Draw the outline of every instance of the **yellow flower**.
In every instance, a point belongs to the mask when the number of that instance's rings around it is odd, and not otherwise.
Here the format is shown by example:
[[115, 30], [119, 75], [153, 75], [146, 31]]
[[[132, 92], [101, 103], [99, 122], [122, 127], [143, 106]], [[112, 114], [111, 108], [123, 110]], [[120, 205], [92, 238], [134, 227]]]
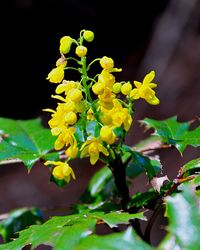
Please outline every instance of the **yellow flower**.
[[92, 109], [90, 107], [89, 110], [87, 112], [87, 120], [95, 120], [94, 113]]
[[104, 107], [105, 109], [109, 109], [108, 110], [113, 108], [113, 101], [115, 97], [115, 93], [114, 95], [110, 89], [106, 87], [104, 90], [104, 93], [102, 95], [98, 95], [99, 101], [100, 106]]
[[94, 33], [93, 32], [89, 30], [85, 30], [83, 34], [84, 39], [88, 42], [92, 42], [94, 38]]
[[142, 83], [138, 81], [134, 81], [134, 85], [137, 87], [132, 90], [131, 90], [130, 94], [130, 98], [133, 99], [137, 99], [141, 98], [145, 99], [148, 103], [154, 105], [158, 105], [160, 101], [159, 100], [155, 95], [155, 91], [153, 90], [151, 90], [157, 86], [157, 84], [150, 82], [154, 79], [155, 75], [155, 71], [152, 71], [146, 75]]
[[127, 82], [123, 84], [121, 88], [121, 90], [122, 94], [127, 95], [129, 95], [132, 89], [132, 86], [130, 82]]
[[104, 108], [105, 107], [101, 107], [101, 121], [102, 121], [104, 125], [106, 125], [114, 129], [114, 128], [123, 126], [126, 131], [128, 131], [132, 123], [132, 118], [130, 114], [129, 113], [128, 109], [123, 107], [121, 103], [120, 103], [118, 99], [113, 99], [113, 108], [109, 110]]
[[55, 166], [53, 170], [52, 174], [55, 178], [61, 180], [65, 180], [68, 184], [71, 178], [72, 177], [75, 181], [75, 175], [72, 168], [70, 167], [68, 163], [59, 161], [47, 161], [43, 164], [46, 165], [55, 165]]
[[77, 121], [77, 116], [75, 112], [71, 111], [69, 112], [65, 115], [65, 120], [68, 125], [72, 125], [76, 123]]
[[65, 152], [65, 153], [68, 157], [75, 158], [76, 158], [77, 155], [79, 150], [77, 146], [77, 142], [74, 143], [74, 144], [69, 147], [68, 148]]
[[102, 141], [99, 139], [94, 137], [90, 139], [83, 143], [80, 149], [81, 153], [81, 158], [87, 156], [91, 157], [90, 158], [90, 163], [93, 165], [98, 161], [100, 152], [101, 152], [106, 156], [110, 155], [109, 154], [108, 150], [102, 145]]
[[62, 64], [57, 67], [51, 70], [51, 71], [48, 75], [46, 79], [53, 83], [59, 83], [63, 80], [64, 76], [64, 69], [65, 65], [63, 64]]
[[76, 129], [74, 127], [66, 128], [68, 127], [63, 127], [63, 128], [55, 142], [54, 145], [55, 150], [59, 150], [63, 148], [64, 146], [73, 145], [75, 138], [74, 134]]
[[63, 56], [61, 56], [56, 62], [56, 67], [63, 65], [65, 67], [67, 65], [67, 61], [65, 57]]
[[82, 98], [82, 94], [81, 90], [77, 89], [74, 88], [74, 89], [69, 90], [67, 97], [72, 101], [76, 103], [80, 102]]
[[100, 64], [103, 69], [112, 69], [114, 66], [114, 62], [112, 58], [104, 56], [104, 58], [103, 56], [100, 60]]
[[73, 89], [77, 88], [77, 89], [81, 87], [80, 83], [79, 82], [71, 81], [63, 80], [61, 84], [59, 84], [56, 88], [56, 94], [60, 94], [64, 92], [65, 94], [66, 96], [70, 90]]
[[80, 57], [84, 57], [87, 53], [87, 48], [84, 46], [81, 45], [77, 46], [75, 51], [76, 55], [78, 55]]
[[120, 82], [116, 82], [113, 86], [113, 93], [117, 94], [120, 93], [122, 84]]
[[73, 39], [69, 36], [65, 36], [61, 38], [60, 41], [60, 45], [59, 49], [61, 53], [65, 54], [69, 52], [70, 50]]
[[116, 136], [113, 131], [109, 126], [103, 126], [100, 131], [100, 138], [107, 143], [111, 145], [112, 144], [115, 142]]

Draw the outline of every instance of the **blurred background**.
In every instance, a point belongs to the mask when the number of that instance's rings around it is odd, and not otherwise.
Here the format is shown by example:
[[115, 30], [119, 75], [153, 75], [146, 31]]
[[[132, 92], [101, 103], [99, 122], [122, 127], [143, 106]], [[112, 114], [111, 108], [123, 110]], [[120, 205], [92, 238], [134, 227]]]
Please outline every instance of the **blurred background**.
[[[139, 125], [137, 121], [146, 117], [157, 119], [165, 119], [176, 114], [179, 122], [196, 119], [199, 126], [200, 94], [200, 0], [138, 0], [115, 2], [117, 1], [67, 0], [16, 0], [7, 2], [6, 11], [6, 19], [2, 24], [3, 28], [1, 32], [1, 57], [2, 61], [1, 72], [1, 80], [0, 117], [4, 117], [16, 119], [31, 119], [39, 116], [43, 118], [45, 127], [50, 116], [41, 110], [48, 107], [55, 107], [55, 100], [50, 98], [56, 86], [45, 79], [59, 56], [59, 41], [62, 36], [67, 35], [77, 38], [81, 29], [89, 29], [95, 33], [95, 39], [90, 45], [88, 42], [88, 52], [91, 58], [101, 57], [105, 55], [114, 58], [115, 66], [124, 70], [116, 76], [120, 80], [141, 81], [150, 70], [155, 70], [156, 74], [155, 82], [158, 82], [157, 95], [161, 102], [159, 106], [151, 106], [142, 100], [137, 102], [133, 125], [126, 141], [128, 145], [133, 145], [147, 136]], [[57, 188], [54, 183], [49, 183], [49, 171], [38, 163], [28, 175], [24, 166], [20, 164], [1, 166], [0, 171], [0, 188], [1, 192], [0, 213], [5, 213], [16, 207], [29, 206], [37, 206], [42, 208], [60, 206], [69, 206], [77, 201], [91, 176], [99, 167], [90, 167], [87, 159], [83, 159], [80, 164], [79, 159], [73, 162], [74, 167], [77, 178], [76, 182], [71, 182], [69, 186], [62, 189]], [[182, 158], [176, 150], [171, 150], [169, 154], [161, 151], [161, 161], [163, 165], [163, 173], [168, 174], [168, 178], [175, 178], [178, 168], [189, 160], [200, 156], [200, 149], [188, 147]], [[159, 228], [155, 227], [152, 237], [155, 245], [164, 233], [164, 228]], [[135, 192], [141, 191], [146, 187], [139, 179], [135, 184]]]

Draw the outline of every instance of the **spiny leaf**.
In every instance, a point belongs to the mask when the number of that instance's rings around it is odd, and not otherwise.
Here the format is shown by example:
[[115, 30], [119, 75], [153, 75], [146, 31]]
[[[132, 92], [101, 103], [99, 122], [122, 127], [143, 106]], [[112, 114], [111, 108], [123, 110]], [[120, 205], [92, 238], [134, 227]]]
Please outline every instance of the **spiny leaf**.
[[77, 250], [85, 250], [83, 249], [92, 250], [98, 250], [102, 249], [108, 250], [106, 249], [113, 250], [123, 250], [121, 249], [128, 250], [134, 250], [132, 249], [141, 250], [151, 250], [156, 249], [149, 245], [145, 242], [141, 240], [131, 227], [127, 228], [124, 232], [119, 233], [115, 233], [108, 235], [101, 236], [93, 235], [90, 236], [82, 240], [81, 241], [79, 245], [76, 249]]
[[42, 215], [40, 210], [37, 208], [20, 208], [22, 209], [18, 209], [11, 211], [8, 215], [8, 217], [0, 222], [0, 235], [2, 235], [4, 242], [8, 242], [12, 239], [11, 238], [15, 237], [15, 233], [33, 224], [41, 224], [43, 221]]
[[190, 130], [190, 122], [178, 122], [176, 116], [169, 118], [165, 120], [156, 120], [148, 118], [146, 118], [140, 122], [143, 124], [149, 129], [149, 128], [153, 128], [154, 130], [154, 134], [161, 137], [164, 143], [170, 144], [175, 146], [179, 151], [181, 153], [185, 150], [188, 145], [190, 145], [196, 147], [200, 146], [200, 126], [192, 130]]
[[132, 177], [132, 178], [137, 176], [144, 172], [146, 172], [147, 175], [149, 179], [151, 179], [156, 176], [156, 174], [160, 172], [161, 170], [161, 165], [160, 161], [153, 159], [152, 159], [149, 157], [145, 156], [138, 152], [133, 151], [131, 152], [132, 156], [132, 157], [127, 166], [126, 171], [127, 176]]
[[197, 159], [194, 159], [186, 163], [183, 167], [182, 171], [185, 172], [192, 170], [200, 171], [200, 158], [195, 158]]
[[126, 213], [118, 212], [105, 213], [101, 212], [94, 212], [92, 213], [88, 213], [74, 214], [66, 216], [60, 216], [54, 217], [41, 225], [34, 225], [29, 227], [29, 228], [19, 232], [19, 238], [18, 238], [11, 242], [6, 244], [0, 245], [0, 250], [21, 250], [25, 245], [31, 245], [33, 250], [40, 245], [47, 245], [51, 246], [56, 250], [64, 249], [68, 249], [72, 250], [79, 249], [79, 244], [83, 238], [86, 238], [95, 231], [95, 225], [101, 221], [107, 224], [113, 228], [119, 224], [128, 224], [130, 219], [141, 219], [145, 220], [143, 213], [130, 214]]
[[[175, 237], [175, 241], [179, 246], [180, 249], [185, 249], [196, 250], [200, 249], [200, 243], [199, 239], [200, 231], [200, 212], [198, 206], [199, 201], [193, 190], [192, 186], [189, 184], [184, 184], [182, 192], [170, 197], [170, 196], [166, 198], [166, 215], [169, 220], [169, 224], [167, 228], [169, 234]], [[163, 247], [158, 249], [167, 249]]]
[[[28, 120], [16, 120], [5, 118], [0, 118], [0, 131], [8, 135], [0, 142], [0, 161], [11, 159], [18, 159], [22, 160], [29, 170], [31, 169], [35, 162], [41, 158], [43, 159], [49, 157], [47, 155], [49, 151], [53, 150], [54, 146], [55, 137], [52, 136], [50, 130], [42, 126], [41, 119], [37, 118]], [[55, 159], [55, 154], [51, 156]]]

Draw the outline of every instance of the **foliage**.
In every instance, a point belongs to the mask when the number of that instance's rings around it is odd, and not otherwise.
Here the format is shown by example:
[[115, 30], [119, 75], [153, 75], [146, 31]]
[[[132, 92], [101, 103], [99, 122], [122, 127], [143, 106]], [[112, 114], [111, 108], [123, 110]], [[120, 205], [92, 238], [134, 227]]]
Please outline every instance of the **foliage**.
[[[73, 204], [71, 213], [61, 216], [54, 216], [46, 220], [40, 208], [22, 208], [9, 212], [0, 222], [0, 233], [5, 243], [0, 245], [0, 249], [20, 250], [29, 245], [33, 250], [42, 245], [48, 245], [55, 249], [86, 250], [111, 249], [156, 249], [160, 250], [171, 249], [199, 250], [200, 220], [199, 208], [200, 166], [200, 158], [192, 159], [181, 166], [175, 178], [170, 180], [167, 175], [163, 175], [162, 170], [166, 167], [161, 164], [159, 157], [159, 150], [169, 150], [173, 147], [177, 149], [181, 157], [188, 146], [200, 147], [200, 126], [191, 129], [191, 122], [179, 122], [176, 116], [170, 117], [164, 120], [145, 118], [140, 122], [145, 128], [154, 131], [146, 138], [131, 147], [125, 144], [125, 139], [132, 125], [135, 109], [134, 103], [141, 98], [151, 105], [159, 105], [159, 100], [154, 89], [158, 85], [152, 82], [155, 77], [155, 73], [152, 69], [144, 78], [142, 82], [136, 81], [117, 81], [115, 74], [121, 72], [120, 68], [114, 67], [114, 62], [112, 58], [104, 56], [87, 63], [88, 48], [84, 44], [94, 40], [94, 32], [87, 30], [82, 30], [77, 40], [68, 36], [61, 37], [59, 49], [60, 57], [56, 63], [56, 67], [48, 73], [47, 80], [56, 85], [55, 94], [51, 96], [58, 101], [56, 109], [48, 108], [43, 110], [51, 113], [51, 117], [48, 122], [49, 128], [44, 127], [40, 118], [28, 120], [16, 120], [0, 117], [0, 161], [1, 165], [21, 160], [29, 172], [38, 160], [49, 167], [51, 181], [60, 188], [76, 178], [70, 163], [73, 159], [87, 157], [92, 165], [101, 162], [102, 166], [92, 177], [82, 195], [78, 204]], [[167, 220], [166, 233], [158, 246], [151, 245], [151, 230], [156, 218], [162, 210]], [[147, 178], [148, 188], [145, 192], [137, 192], [130, 196], [130, 191], [134, 186], [135, 179], [141, 174], [145, 174]], [[69, 70], [76, 71], [78, 80], [65, 80], [65, 73]], [[105, 235], [98, 234], [98, 229], [102, 225], [110, 231]], [[100, 72], [93, 74], [92, 65], [99, 62]], [[145, 226], [145, 231], [141, 230], [141, 221]], [[73, 52], [74, 45], [75, 57], [67, 55]], [[148, 216], [148, 211], [152, 211], [152, 216]]]

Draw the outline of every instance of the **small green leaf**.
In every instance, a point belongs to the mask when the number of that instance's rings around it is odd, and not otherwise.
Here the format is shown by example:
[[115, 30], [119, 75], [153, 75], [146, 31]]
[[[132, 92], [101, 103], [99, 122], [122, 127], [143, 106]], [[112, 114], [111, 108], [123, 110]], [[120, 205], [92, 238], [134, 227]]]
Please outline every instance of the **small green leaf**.
[[120, 224], [128, 224], [130, 220], [137, 219], [146, 220], [146, 217], [144, 217], [143, 212], [141, 212], [133, 214], [126, 213], [124, 212], [115, 211], [113, 212], [106, 213], [100, 212], [96, 212], [91, 214], [92, 217], [97, 219], [100, 220], [104, 221], [108, 226], [112, 228], [115, 227]]
[[94, 174], [90, 181], [88, 186], [88, 190], [93, 197], [97, 195], [104, 189], [105, 185], [112, 176], [112, 174], [111, 170], [107, 167], [104, 167], [102, 168]]
[[41, 245], [45, 245], [52, 246], [54, 250], [67, 249], [74, 250], [79, 249], [79, 245], [81, 241], [85, 238], [89, 237], [90, 234], [94, 233], [96, 224], [100, 222], [100, 221], [105, 223], [112, 227], [114, 227], [120, 224], [129, 224], [129, 220], [137, 218], [140, 219], [145, 220], [143, 213], [130, 214], [126, 213], [118, 212], [105, 213], [101, 212], [96, 212], [88, 213], [84, 212], [80, 214], [73, 214], [66, 216], [59, 216], [53, 217], [41, 225], [33, 225], [26, 229], [20, 232], [18, 238], [6, 244], [0, 245], [0, 250], [21, 250], [24, 246], [31, 245], [32, 249], [34, 249]]
[[198, 206], [199, 202], [199, 198], [195, 194], [191, 185], [189, 183], [184, 185], [183, 186], [183, 191], [170, 197], [170, 196], [166, 198], [166, 215], [169, 220], [169, 224], [167, 228], [168, 232], [175, 237], [175, 242], [179, 245], [181, 249], [200, 250], [200, 243], [199, 239], [200, 231], [200, 212]]
[[[41, 119], [39, 118], [27, 120], [16, 120], [4, 118], [0, 118], [0, 131], [8, 135], [0, 143], [0, 161], [11, 159], [18, 159], [22, 160], [29, 170], [31, 169], [35, 162], [42, 158], [43, 160], [50, 151], [54, 149], [54, 145], [55, 137], [52, 136], [50, 130], [42, 126]], [[56, 156], [54, 154], [53, 158]]]
[[2, 236], [4, 240], [4, 242], [9, 242], [11, 239], [17, 235], [14, 234], [21, 230], [26, 228], [28, 226], [35, 224], [41, 224], [43, 221], [42, 215], [41, 211], [37, 208], [20, 208], [22, 209], [17, 209], [9, 213], [7, 218], [4, 220], [0, 222], [0, 233]]
[[192, 170], [196, 171], [195, 170], [199, 172], [200, 170], [200, 158], [195, 158], [197, 159], [194, 159], [190, 161], [183, 166], [183, 170], [181, 171], [186, 172]]
[[132, 249], [139, 250], [151, 250], [156, 249], [149, 245], [145, 242], [141, 240], [131, 227], [128, 227], [124, 232], [116, 233], [111, 234], [102, 236], [92, 235], [82, 240], [76, 249], [77, 250], [86, 250], [84, 249], [91, 250], [134, 250]]
[[158, 173], [161, 171], [161, 163], [157, 160], [155, 160], [143, 155], [140, 153], [133, 151], [132, 152], [132, 157], [126, 169], [126, 173], [129, 177], [133, 178], [139, 175], [145, 171], [149, 179], [152, 179]]
[[146, 192], [142, 193], [139, 192], [132, 196], [130, 201], [129, 203], [129, 207], [131, 207], [133, 206], [137, 208], [141, 208], [143, 207], [147, 208], [152, 207], [152, 204], [156, 204], [155, 203], [160, 196], [154, 189], [151, 189]]
[[171, 144], [175, 146], [179, 151], [181, 154], [189, 144], [194, 147], [196, 147], [200, 146], [200, 126], [196, 128], [193, 130], [189, 130], [190, 128], [190, 122], [178, 122], [176, 116], [169, 118], [165, 120], [157, 120], [146, 118], [140, 123], [144, 124], [147, 128], [153, 128], [154, 130], [154, 134], [161, 137], [164, 143]]
[[95, 121], [87, 121], [86, 124], [86, 131], [88, 135], [88, 136], [97, 137], [98, 137], [100, 132], [100, 128], [98, 122], [94, 120]]

